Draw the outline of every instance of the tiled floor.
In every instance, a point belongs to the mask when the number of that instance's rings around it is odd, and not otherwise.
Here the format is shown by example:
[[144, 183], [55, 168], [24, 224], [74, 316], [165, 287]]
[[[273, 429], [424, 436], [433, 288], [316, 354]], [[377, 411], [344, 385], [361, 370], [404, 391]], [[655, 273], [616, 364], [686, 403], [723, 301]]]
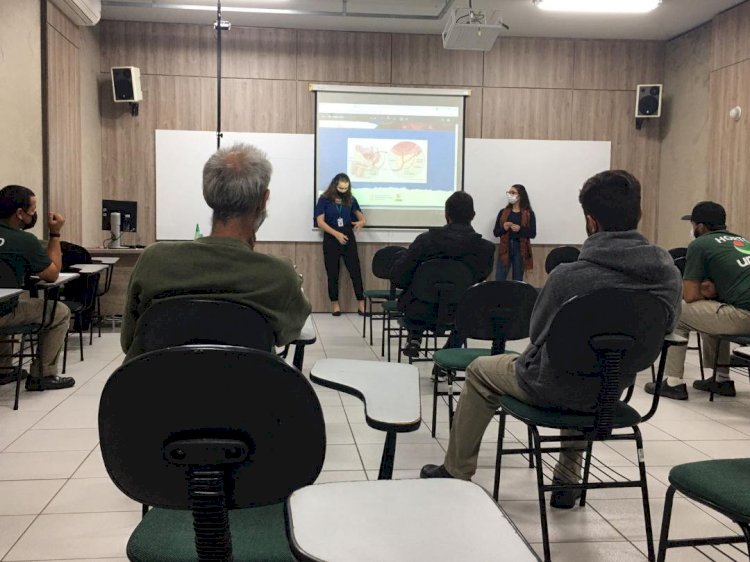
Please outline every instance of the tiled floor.
[[[85, 349], [86, 361], [77, 363], [75, 350], [69, 354], [69, 372], [78, 381], [73, 389], [39, 393], [22, 393], [20, 411], [12, 411], [12, 385], [0, 386], [0, 561], [62, 560], [125, 560], [125, 543], [140, 518], [140, 506], [120, 493], [108, 478], [98, 450], [97, 415], [99, 395], [108, 375], [122, 362], [118, 333], [107, 333]], [[739, 396], [733, 399], [719, 398], [709, 404], [707, 395], [691, 390], [689, 402], [663, 401], [655, 418], [643, 427], [655, 535], [657, 540], [669, 468], [678, 463], [711, 458], [750, 456], [750, 389], [747, 378], [735, 376]], [[617, 561], [644, 560], [646, 547], [641, 503], [637, 489], [592, 492], [587, 507], [567, 511], [549, 510], [553, 558], [556, 562]], [[328, 450], [319, 482], [376, 479], [385, 434], [367, 427], [361, 402], [355, 397], [317, 387], [327, 424]], [[319, 336], [318, 342], [306, 350], [305, 371], [317, 360], [326, 357], [379, 360], [379, 339], [371, 349], [360, 336], [361, 319], [353, 314], [340, 317], [320, 314], [313, 316]], [[534, 474], [519, 457], [504, 464], [500, 503], [530, 543], [540, 551], [541, 535]], [[396, 454], [394, 478], [416, 478], [423, 463], [442, 463], [448, 437], [447, 406], [439, 404], [437, 439], [432, 439], [425, 423], [419, 431], [399, 437]], [[732, 523], [713, 512], [683, 499], [677, 499], [673, 515], [672, 536], [681, 537], [735, 533]], [[595, 456], [623, 474], [636, 475], [633, 442], [595, 446]], [[475, 482], [491, 490], [498, 422], [493, 421], [485, 437]], [[420, 363], [423, 419], [431, 420], [431, 363]], [[729, 560], [715, 549], [705, 549], [710, 558], [694, 550], [681, 549], [668, 552], [668, 560]], [[697, 355], [689, 352], [688, 377], [698, 377]], [[639, 388], [632, 402], [644, 409], [651, 401]], [[524, 439], [525, 428], [517, 422], [510, 422], [507, 429], [515, 436]], [[509, 347], [522, 350], [524, 341]], [[639, 387], [647, 378], [640, 376]]]

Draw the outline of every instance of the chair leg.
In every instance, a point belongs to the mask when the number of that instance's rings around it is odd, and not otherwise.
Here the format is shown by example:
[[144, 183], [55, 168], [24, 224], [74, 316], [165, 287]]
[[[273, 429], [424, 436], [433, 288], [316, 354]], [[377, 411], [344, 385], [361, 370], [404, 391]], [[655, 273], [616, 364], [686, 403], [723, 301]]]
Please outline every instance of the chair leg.
[[367, 315], [367, 304], [369, 299], [365, 297], [364, 302], [364, 312], [362, 330], [362, 338], [366, 338]]
[[82, 319], [82, 315], [76, 315], [78, 316], [77, 321], [78, 319], [78, 329], [80, 348], [80, 357], [82, 362], [84, 361], [83, 346], [83, 342]]
[[93, 326], [94, 316], [92, 313], [92, 317], [90, 321], [89, 334], [89, 345], [92, 345], [93, 343]]
[[503, 456], [502, 452], [504, 440], [506, 417], [506, 413], [501, 409], [499, 419], [499, 425], [496, 458], [496, 462], [494, 478], [493, 497], [496, 502], [499, 500], [499, 490], [502, 456]]
[[652, 363], [651, 368], [651, 372], [652, 382], [655, 382], [656, 378], [656, 374], [654, 365]]
[[[370, 305], [369, 326], [369, 342], [371, 347], [373, 344], [373, 319], [374, 311], [373, 307], [374, 305], [372, 301], [370, 301]], [[365, 317], [365, 321], [369, 320], [367, 319], [369, 318]]]
[[68, 342], [68, 338], [69, 332], [66, 332], [64, 341], [63, 356], [63, 360], [62, 373], [65, 374], [66, 372], [67, 358]]
[[551, 562], [548, 525], [544, 487], [544, 481], [543, 466], [541, 452], [541, 443], [539, 433], [536, 427], [528, 426], [532, 429], [533, 453], [535, 457], [536, 465], [538, 494], [543, 544], [544, 562]]
[[[713, 378], [714, 382], [716, 381], [717, 369], [719, 355], [719, 351], [721, 346], [722, 341], [719, 339], [717, 342], [714, 356], [713, 361]], [[714, 401], [714, 394], [711, 390], [709, 401], [712, 402]]]
[[530, 426], [527, 426], [528, 443], [529, 453], [529, 468], [535, 468], [535, 462], [534, 457], [531, 453], [533, 440], [531, 428]]
[[[586, 453], [586, 458], [584, 462], [584, 469], [582, 482], [584, 486], [587, 485], [590, 474], [590, 468], [592, 456], [593, 441], [589, 441], [587, 444]], [[585, 486], [582, 490], [579, 505], [584, 508], [587, 494], [587, 489]]]
[[637, 426], [633, 427], [636, 442], [639, 471], [641, 482], [641, 486], [644, 515], [644, 520], [646, 531], [647, 550], [648, 554], [648, 560], [653, 562], [655, 559], [653, 544], [653, 534], [647, 483], [647, 477], [643, 451], [643, 443], [641, 433]]
[[432, 423], [432, 429], [431, 434], [432, 438], [436, 438], [436, 422], [437, 416], [436, 414], [438, 398], [438, 377], [435, 375], [433, 383], [433, 400]]
[[13, 410], [18, 410], [19, 404], [19, 400], [21, 380], [22, 375], [23, 355], [24, 346], [25, 334], [21, 334], [20, 346], [19, 353], [19, 363], [17, 373], [15, 393], [15, 399], [14, 403]]
[[702, 345], [700, 333], [696, 332], [699, 363], [701, 376], [701, 380], [705, 380], [704, 369], [703, 359], [702, 352]]
[[657, 562], [664, 562], [666, 553], [671, 516], [674, 495], [676, 490], [670, 485], [666, 494], [661, 530]]
[[448, 402], [449, 424], [449, 429], [452, 428], [452, 423], [454, 415], [453, 383], [453, 379], [455, 375], [455, 371], [447, 371], [448, 389]]
[[384, 311], [383, 321], [381, 327], [381, 357], [385, 357], [385, 349], [386, 331], [386, 326], [388, 321], [389, 324], [390, 318], [390, 314]]
[[101, 338], [101, 328], [103, 320], [103, 318], [101, 312], [101, 297], [97, 295], [97, 310], [98, 332], [98, 337]]

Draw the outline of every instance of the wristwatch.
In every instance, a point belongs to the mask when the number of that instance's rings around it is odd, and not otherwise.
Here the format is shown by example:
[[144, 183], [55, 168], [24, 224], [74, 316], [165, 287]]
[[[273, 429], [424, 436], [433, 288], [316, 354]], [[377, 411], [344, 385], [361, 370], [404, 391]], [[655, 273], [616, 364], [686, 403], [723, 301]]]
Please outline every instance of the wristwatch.
[[62, 235], [59, 233], [54, 233], [50, 232], [49, 235], [50, 238], [58, 238]]

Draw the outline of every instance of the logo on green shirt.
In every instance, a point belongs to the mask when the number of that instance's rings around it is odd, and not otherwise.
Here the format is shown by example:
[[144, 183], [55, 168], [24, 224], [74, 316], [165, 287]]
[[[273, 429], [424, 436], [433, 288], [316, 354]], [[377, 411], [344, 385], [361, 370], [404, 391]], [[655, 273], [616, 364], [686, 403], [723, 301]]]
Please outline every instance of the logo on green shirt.
[[748, 255], [750, 255], [750, 243], [746, 240], [742, 239], [740, 240], [735, 240], [733, 243], [734, 248], [741, 253]]

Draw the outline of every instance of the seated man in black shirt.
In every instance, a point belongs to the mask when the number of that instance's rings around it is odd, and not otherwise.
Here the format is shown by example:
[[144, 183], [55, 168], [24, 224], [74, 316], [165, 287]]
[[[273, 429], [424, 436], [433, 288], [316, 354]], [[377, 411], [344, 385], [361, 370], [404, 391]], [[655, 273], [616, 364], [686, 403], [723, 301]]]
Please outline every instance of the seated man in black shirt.
[[[405, 290], [399, 299], [399, 308], [408, 319], [427, 321], [433, 320], [436, 312], [435, 305], [418, 300], [410, 289], [414, 274], [418, 266], [426, 261], [438, 258], [450, 258], [463, 263], [473, 274], [475, 282], [484, 281], [489, 275], [492, 268], [494, 252], [494, 245], [472, 229], [471, 222], [475, 215], [472, 196], [464, 192], [456, 192], [447, 199], [445, 205], [445, 216], [447, 224], [443, 227], [431, 229], [419, 235], [393, 266], [392, 277], [394, 284]], [[407, 356], [416, 357], [419, 351], [421, 338], [421, 332], [416, 331], [409, 334], [409, 341], [404, 351]], [[462, 341], [453, 333], [446, 347], [458, 347]]]

